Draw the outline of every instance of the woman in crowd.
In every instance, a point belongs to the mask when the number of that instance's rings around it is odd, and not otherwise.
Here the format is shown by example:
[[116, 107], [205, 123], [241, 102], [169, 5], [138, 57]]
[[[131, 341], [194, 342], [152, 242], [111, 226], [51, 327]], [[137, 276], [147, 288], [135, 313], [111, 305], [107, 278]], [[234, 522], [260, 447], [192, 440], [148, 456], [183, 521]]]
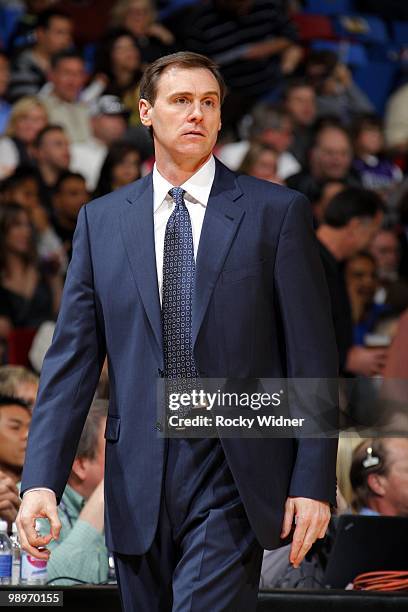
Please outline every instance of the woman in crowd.
[[376, 263], [374, 258], [371, 254], [361, 252], [349, 259], [346, 264], [345, 273], [346, 283], [352, 311], [352, 315], [354, 326], [354, 343], [358, 345], [365, 345], [365, 336], [373, 331], [380, 316], [389, 310], [389, 306], [382, 304], [375, 304], [374, 297], [377, 287]]
[[173, 34], [162, 25], [156, 22], [156, 17], [154, 7], [151, 0], [120, 0], [115, 4], [112, 14], [112, 24], [116, 27], [126, 27], [134, 36], [140, 49], [143, 64], [144, 63], [150, 63], [162, 56], [171, 53], [175, 51]]
[[133, 145], [129, 143], [117, 143], [112, 145], [102, 166], [98, 183], [95, 191], [93, 195], [94, 198], [102, 196], [114, 190], [124, 186], [136, 180], [141, 177], [140, 162], [140, 155], [138, 149]]
[[[97, 55], [95, 66], [95, 77], [87, 90], [111, 95], [119, 97], [124, 105], [129, 110], [130, 116], [129, 123], [134, 126], [140, 123], [138, 110], [139, 84], [142, 72], [140, 51], [135, 38], [129, 30], [123, 28], [119, 28], [109, 32], [102, 42]], [[87, 100], [89, 95], [85, 94]]]
[[6, 204], [10, 202], [18, 204], [23, 207], [27, 213], [35, 231], [36, 243], [39, 257], [43, 260], [47, 261], [50, 266], [53, 262], [62, 272], [66, 272], [67, 261], [64, 249], [61, 241], [55, 232], [51, 224], [47, 211], [41, 203], [41, 180], [37, 169], [29, 166], [19, 166], [12, 175], [6, 178], [0, 185], [0, 204]]
[[253, 143], [246, 154], [238, 170], [241, 174], [247, 174], [254, 177], [277, 183], [282, 183], [281, 179], [278, 175], [278, 153], [271, 147], [265, 144], [257, 143]]
[[62, 281], [60, 276], [53, 270], [42, 269], [38, 262], [38, 258], [35, 246], [34, 232], [27, 213], [19, 204], [9, 204], [0, 206], [0, 338], [5, 339], [10, 331], [16, 327], [37, 327], [42, 323], [56, 318], [60, 304], [62, 289]]
[[10, 175], [18, 165], [27, 164], [32, 164], [33, 158], [34, 143], [36, 138], [39, 133], [48, 123], [48, 116], [45, 106], [39, 98], [32, 96], [28, 96], [20, 99], [13, 105], [5, 135], [0, 140], [0, 179]]

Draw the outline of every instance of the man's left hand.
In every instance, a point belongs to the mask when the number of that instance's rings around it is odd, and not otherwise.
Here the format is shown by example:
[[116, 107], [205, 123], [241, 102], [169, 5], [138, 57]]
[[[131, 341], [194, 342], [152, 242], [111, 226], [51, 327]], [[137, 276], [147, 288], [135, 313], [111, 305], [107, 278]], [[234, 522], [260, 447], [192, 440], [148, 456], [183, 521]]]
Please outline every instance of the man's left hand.
[[315, 541], [320, 538], [324, 538], [331, 517], [330, 507], [329, 503], [301, 497], [288, 497], [285, 506], [285, 512], [281, 534], [281, 538], [287, 537], [291, 530], [294, 519], [296, 526], [294, 532], [289, 558], [294, 567], [298, 567]]

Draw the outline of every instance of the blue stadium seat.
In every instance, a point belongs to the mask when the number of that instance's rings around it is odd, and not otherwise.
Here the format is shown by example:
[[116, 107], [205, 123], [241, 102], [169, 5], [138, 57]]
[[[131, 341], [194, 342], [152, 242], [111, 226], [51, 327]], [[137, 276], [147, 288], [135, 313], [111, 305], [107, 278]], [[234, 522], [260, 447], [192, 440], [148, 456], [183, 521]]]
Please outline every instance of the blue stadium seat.
[[0, 47], [6, 48], [8, 43], [9, 38], [12, 33], [19, 18], [23, 11], [22, 9], [10, 7], [0, 7]]
[[375, 107], [378, 114], [381, 115], [383, 114], [386, 102], [394, 86], [398, 70], [398, 64], [389, 62], [375, 62], [370, 60], [366, 65], [358, 65], [353, 71], [354, 79], [356, 83], [367, 95]]
[[309, 13], [319, 14], [324, 15], [335, 15], [353, 13], [354, 7], [353, 0], [307, 0], [304, 10]]
[[392, 23], [393, 39], [394, 43], [399, 46], [404, 47], [408, 47], [408, 21], [396, 21]]
[[387, 44], [389, 38], [386, 26], [383, 20], [376, 16], [356, 15], [340, 15], [335, 20], [335, 30], [338, 35], [342, 37], [346, 37], [352, 40], [368, 43]]
[[311, 48], [315, 50], [330, 50], [335, 52], [339, 56], [340, 61], [350, 66], [362, 66], [366, 65], [368, 61], [367, 52], [363, 44], [357, 43], [353, 43], [346, 41], [338, 41], [316, 40], [311, 44]]

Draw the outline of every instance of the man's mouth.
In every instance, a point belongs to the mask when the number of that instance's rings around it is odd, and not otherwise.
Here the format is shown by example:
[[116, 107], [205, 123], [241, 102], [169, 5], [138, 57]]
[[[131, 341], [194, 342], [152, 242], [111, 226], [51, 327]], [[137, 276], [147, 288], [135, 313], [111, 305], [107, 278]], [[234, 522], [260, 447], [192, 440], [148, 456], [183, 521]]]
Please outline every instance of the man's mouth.
[[200, 136], [204, 137], [205, 135], [204, 133], [198, 130], [191, 130], [189, 131], [184, 133], [184, 135], [191, 135]]

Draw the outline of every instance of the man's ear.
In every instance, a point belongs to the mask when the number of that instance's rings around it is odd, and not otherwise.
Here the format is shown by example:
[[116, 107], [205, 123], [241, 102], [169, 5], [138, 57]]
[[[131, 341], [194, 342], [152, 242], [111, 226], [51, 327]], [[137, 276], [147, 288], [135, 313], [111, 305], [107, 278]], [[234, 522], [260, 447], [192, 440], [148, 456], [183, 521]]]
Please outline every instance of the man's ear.
[[74, 459], [74, 460], [71, 471], [76, 477], [77, 479], [81, 481], [85, 479], [86, 473], [86, 467], [85, 462], [87, 461], [86, 458], [78, 457]]
[[139, 111], [141, 123], [146, 127], [150, 127], [152, 124], [151, 117], [152, 105], [147, 100], [143, 98], [139, 100]]
[[375, 494], [381, 497], [385, 495], [386, 491], [384, 485], [384, 477], [375, 473], [373, 473], [368, 475], [367, 479], [367, 483], [369, 487], [373, 492]]

